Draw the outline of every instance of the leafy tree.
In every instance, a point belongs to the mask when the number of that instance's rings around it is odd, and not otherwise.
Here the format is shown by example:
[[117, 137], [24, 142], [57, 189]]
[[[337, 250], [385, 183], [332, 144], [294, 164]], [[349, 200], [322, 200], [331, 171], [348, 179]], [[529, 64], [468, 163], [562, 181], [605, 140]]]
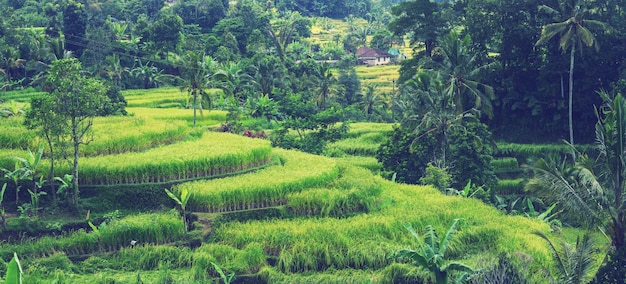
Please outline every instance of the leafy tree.
[[0, 73], [3, 73], [6, 77], [6, 83], [11, 84], [12, 80], [12, 75], [16, 69], [23, 69], [25, 66], [26, 60], [21, 58], [20, 51], [10, 46], [6, 46], [5, 49], [0, 52]]
[[[228, 33], [232, 34], [236, 40], [237, 46], [237, 51], [244, 55], [248, 53], [247, 47], [248, 45], [248, 41], [254, 30], [266, 31], [266, 28], [270, 25], [268, 13], [263, 12], [263, 8], [259, 6], [259, 4], [253, 1], [238, 1], [236, 8], [229, 16], [219, 21], [214, 28], [213, 32], [218, 35], [224, 36]], [[226, 47], [235, 50], [230, 45]]]
[[331, 108], [321, 112], [317, 112], [317, 108], [312, 101], [303, 100], [302, 94], [289, 94], [279, 102], [279, 110], [285, 117], [280, 129], [273, 131], [271, 137], [272, 145], [287, 149], [295, 148], [309, 153], [320, 154], [323, 150], [326, 144], [338, 140], [347, 132], [348, 128], [345, 123], [340, 123], [343, 119], [343, 111]]
[[431, 56], [433, 50], [436, 45], [437, 39], [445, 34], [450, 30], [451, 24], [447, 19], [446, 14], [450, 12], [449, 4], [445, 1], [416, 0], [414, 1], [406, 1], [396, 6], [392, 7], [392, 14], [397, 17], [387, 27], [397, 36], [403, 37], [407, 34], [412, 34], [411, 41], [411, 46], [423, 41], [425, 45], [425, 56]]
[[427, 164], [431, 161], [433, 154], [437, 149], [437, 142], [432, 134], [418, 136], [419, 142], [414, 144], [416, 137], [412, 129], [406, 127], [394, 126], [394, 130], [391, 135], [386, 141], [382, 143], [377, 151], [376, 158], [382, 165], [383, 170], [390, 173], [395, 174], [395, 180], [402, 183], [417, 184], [420, 178], [424, 176]]
[[69, 129], [66, 125], [66, 121], [63, 116], [55, 111], [55, 98], [49, 95], [35, 96], [31, 100], [31, 106], [26, 114], [25, 125], [30, 129], [36, 129], [39, 135], [45, 139], [48, 150], [48, 157], [50, 160], [50, 164], [48, 176], [48, 183], [53, 200], [56, 201], [56, 192], [53, 187], [53, 179], [57, 158], [64, 157], [67, 147], [67, 142], [65, 138]]
[[[78, 174], [79, 166], [79, 145], [88, 143], [90, 141], [89, 132], [93, 123], [93, 117], [97, 115], [98, 111], [107, 101], [105, 85], [97, 79], [88, 77], [81, 73], [82, 67], [80, 62], [75, 59], [63, 59], [53, 62], [48, 76], [46, 81], [54, 88], [45, 95], [51, 97], [45, 101], [53, 104], [51, 109], [42, 109], [42, 111], [52, 111], [69, 129], [69, 138], [73, 147], [73, 160], [72, 175], [74, 176], [73, 183], [73, 191], [70, 198], [70, 202], [76, 206], [79, 195], [79, 178]], [[34, 112], [38, 112], [38, 109], [33, 109]]]
[[219, 69], [212, 75], [215, 80], [215, 86], [223, 90], [225, 94], [228, 95], [238, 100], [241, 105], [246, 99], [244, 91], [251, 85], [255, 84], [253, 77], [246, 73], [244, 67], [244, 63], [241, 61], [237, 62], [231, 62], [220, 64]]
[[410, 260], [415, 265], [420, 266], [430, 271], [432, 280], [437, 284], [444, 284], [448, 283], [449, 276], [450, 272], [458, 271], [468, 274], [475, 273], [472, 268], [464, 264], [456, 262], [447, 262], [445, 259], [446, 253], [455, 234], [458, 228], [459, 219], [454, 219], [452, 223], [443, 236], [440, 239], [434, 228], [430, 224], [426, 227], [424, 235], [420, 236], [413, 228], [410, 223], [403, 225], [411, 234], [417, 242], [417, 250], [409, 249], [402, 249], [394, 254], [395, 258]]
[[556, 35], [560, 35], [559, 44], [559, 48], [564, 51], [570, 49], [569, 87], [568, 89], [569, 93], [568, 105], [569, 111], [569, 132], [570, 144], [574, 145], [572, 105], [573, 97], [573, 80], [575, 51], [577, 46], [582, 54], [583, 45], [590, 47], [594, 46], [598, 48], [595, 37], [588, 28], [596, 29], [605, 31], [609, 29], [607, 25], [601, 21], [584, 19], [585, 7], [580, 5], [585, 3], [583, 0], [559, 0], [560, 11], [545, 5], [538, 6], [540, 10], [544, 10], [551, 14], [561, 17], [566, 17], [565, 21], [545, 25], [542, 29], [541, 36], [536, 44], [538, 46], [543, 44], [555, 37]]
[[149, 37], [144, 39], [151, 41], [155, 50], [163, 52], [174, 52], [182, 38], [181, 36], [183, 28], [183, 22], [179, 15], [169, 13], [161, 13], [158, 18], [153, 24], [149, 26]]
[[252, 61], [255, 62], [252, 66], [255, 72], [253, 77], [257, 87], [261, 94], [265, 95], [271, 98], [274, 96], [278, 89], [283, 89], [287, 87], [289, 78], [287, 73], [288, 71], [278, 57], [269, 55], [254, 56]]
[[139, 65], [132, 68], [131, 67], [130, 74], [141, 82], [140, 86], [145, 89], [153, 88], [158, 87], [159, 79], [160, 75], [161, 77], [162, 70], [155, 66], [151, 62], [143, 64], [141, 60], [138, 60]]
[[[339, 76], [337, 79], [337, 83], [342, 86], [338, 89], [343, 93], [337, 97], [337, 101], [344, 107], [358, 103], [361, 99], [360, 97], [362, 92], [361, 89], [361, 83], [354, 67], [352, 66], [346, 68], [341, 68], [339, 71]], [[349, 61], [352, 57], [349, 57]]]
[[204, 33], [208, 32], [216, 25], [218, 21], [226, 17], [227, 10], [222, 0], [211, 0], [207, 1], [191, 0], [184, 0], [182, 1], [177, 1], [171, 8], [173, 12], [181, 17], [185, 25], [197, 25]]
[[87, 17], [84, 4], [73, 0], [66, 2], [63, 8], [63, 33], [68, 40], [67, 49], [71, 51], [79, 57], [81, 56], [85, 45], [85, 37], [87, 25]]

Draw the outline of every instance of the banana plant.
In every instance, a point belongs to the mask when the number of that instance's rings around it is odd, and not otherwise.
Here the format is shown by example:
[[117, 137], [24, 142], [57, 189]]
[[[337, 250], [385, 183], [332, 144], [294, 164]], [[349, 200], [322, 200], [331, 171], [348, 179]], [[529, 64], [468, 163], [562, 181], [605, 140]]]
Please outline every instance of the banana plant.
[[23, 171], [19, 164], [19, 161], [16, 161], [14, 166], [14, 170], [10, 170], [2, 168], [0, 169], [4, 173], [4, 177], [12, 181], [15, 186], [15, 205], [19, 204], [19, 193], [21, 189], [21, 185], [19, 185], [19, 182], [23, 177], [22, 173]]
[[217, 264], [215, 262], [211, 262], [212, 266], [213, 266], [220, 276], [220, 277], [224, 283], [224, 284], [228, 284], [232, 283], [235, 277], [235, 273], [231, 273], [228, 275], [226, 275], [222, 268]]
[[14, 251], [14, 255], [12, 259], [8, 264], [6, 270], [5, 284], [22, 284], [22, 273], [23, 273], [21, 265], [18, 257], [16, 253]]
[[7, 229], [6, 216], [4, 207], [2, 204], [4, 196], [4, 195], [7, 185], [8, 184], [4, 183], [1, 190], [0, 191], [0, 216], [2, 225], [5, 230]]
[[436, 284], [444, 284], [448, 283], [449, 272], [456, 271], [462, 272], [459, 278], [465, 278], [470, 274], [475, 272], [472, 268], [464, 264], [456, 262], [449, 262], [445, 261], [445, 254], [454, 235], [458, 227], [459, 219], [455, 219], [441, 239], [431, 225], [427, 225], [425, 234], [421, 237], [408, 222], [404, 226], [414, 237], [418, 244], [418, 250], [407, 249], [403, 249], [395, 253], [393, 257], [410, 261], [415, 265], [424, 267], [431, 272], [431, 276]]
[[187, 232], [188, 228], [186, 218], [186, 207], [190, 197], [191, 197], [192, 192], [186, 188], [183, 188], [180, 192], [180, 196], [176, 196], [173, 192], [167, 189], [165, 189], [166, 194], [179, 205], [180, 209], [180, 212], [182, 216], [184, 227], [184, 231]]

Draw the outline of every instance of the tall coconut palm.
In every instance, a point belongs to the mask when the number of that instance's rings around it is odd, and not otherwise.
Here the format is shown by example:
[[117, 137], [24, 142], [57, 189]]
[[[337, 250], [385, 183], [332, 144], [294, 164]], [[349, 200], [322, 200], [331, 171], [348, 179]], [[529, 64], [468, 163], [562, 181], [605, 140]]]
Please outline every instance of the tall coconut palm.
[[318, 66], [317, 70], [318, 86], [318, 105], [321, 110], [326, 110], [328, 100], [332, 93], [336, 91], [338, 80], [334, 75], [330, 67], [327, 63], [323, 63]]
[[[445, 91], [447, 96], [453, 96], [457, 114], [461, 114], [467, 110], [473, 108], [479, 109], [490, 117], [494, 116], [493, 115], [491, 100], [495, 98], [494, 92], [492, 87], [480, 82], [481, 73], [496, 67], [496, 62], [480, 65], [478, 62], [478, 55], [471, 50], [471, 40], [469, 36], [461, 38], [457, 32], [452, 32], [444, 36], [440, 41], [440, 45], [433, 50], [433, 57], [425, 59], [424, 66], [440, 73], [446, 86]], [[474, 101], [471, 107], [466, 106], [466, 101]]]
[[[176, 58], [182, 68], [180, 75], [183, 80], [183, 88], [187, 90], [188, 93], [193, 100], [192, 104], [194, 113], [193, 116], [193, 126], [196, 127], [197, 113], [197, 109], [199, 108], [201, 115], [203, 109], [201, 101], [206, 100], [210, 104], [206, 107], [211, 108], [211, 99], [207, 91], [210, 82], [211, 76], [217, 69], [217, 62], [212, 59], [212, 57], [192, 51], [188, 51], [184, 56]], [[200, 98], [200, 104], [198, 101]]]
[[[608, 25], [600, 21], [583, 19], [586, 9], [581, 6], [583, 0], [561, 0], [559, 3], [559, 10], [543, 5], [539, 6], [539, 11], [544, 11], [562, 19], [565, 17], [564, 21], [548, 24], [543, 26], [539, 40], [534, 44], [537, 46], [542, 45], [559, 35], [559, 48], [564, 52], [570, 49], [569, 87], [568, 109], [569, 131], [569, 143], [574, 145], [573, 126], [573, 78], [575, 53], [577, 46], [581, 55], [583, 46], [599, 48], [594, 35], [588, 28], [605, 31], [609, 29]], [[573, 153], [573, 160], [575, 158]]]

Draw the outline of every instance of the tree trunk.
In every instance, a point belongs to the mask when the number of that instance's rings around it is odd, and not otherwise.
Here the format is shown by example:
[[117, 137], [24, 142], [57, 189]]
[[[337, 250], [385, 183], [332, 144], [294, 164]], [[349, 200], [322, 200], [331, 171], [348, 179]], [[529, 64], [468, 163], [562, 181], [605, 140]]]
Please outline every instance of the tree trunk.
[[72, 119], [72, 134], [74, 154], [73, 167], [73, 186], [71, 196], [71, 202], [75, 207], [78, 201], [79, 189], [78, 183], [79, 179], [78, 175], [79, 153], [79, 139], [77, 131], [78, 131], [78, 122], [74, 119]]
[[[570, 60], [569, 83], [569, 111], [569, 128], [570, 144], [574, 147], [573, 124], [573, 80], [574, 64], [575, 48], [576, 44], [574, 43], [572, 46], [570, 56]], [[576, 157], [575, 150], [572, 148], [572, 159], [575, 163]]]
[[192, 90], [193, 102], [193, 108], [194, 112], [193, 117], [193, 126], [195, 129], [196, 125], [196, 107], [197, 95], [195, 89], [193, 92]]

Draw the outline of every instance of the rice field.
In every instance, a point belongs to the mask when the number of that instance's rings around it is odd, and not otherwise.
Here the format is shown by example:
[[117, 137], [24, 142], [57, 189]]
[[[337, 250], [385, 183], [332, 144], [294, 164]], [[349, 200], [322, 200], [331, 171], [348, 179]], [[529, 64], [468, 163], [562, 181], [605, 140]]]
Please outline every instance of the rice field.
[[[81, 160], [79, 182], [83, 184], [96, 185], [106, 185], [144, 183], [158, 183], [210, 177], [235, 172], [262, 165], [270, 161], [272, 149], [268, 140], [254, 139], [227, 133], [206, 132], [200, 139], [153, 148], [142, 152], [131, 152], [122, 154], [88, 157]], [[69, 172], [69, 168], [62, 168], [57, 171], [63, 173]]]
[[334, 180], [338, 175], [338, 169], [336, 163], [331, 159], [290, 150], [274, 149], [273, 153], [281, 160], [280, 165], [273, 166], [256, 172], [240, 176], [186, 183], [176, 186], [175, 191], [189, 190], [193, 193], [188, 204], [190, 210], [206, 212], [218, 212], [240, 210], [279, 205], [284, 203], [287, 194], [301, 191], [308, 188], [322, 186]]
[[357, 156], [374, 157], [381, 143], [383, 143], [387, 136], [393, 129], [392, 124], [376, 123], [354, 123], [350, 125], [350, 129], [347, 135], [347, 138], [329, 144], [325, 150], [326, 154], [334, 157], [351, 156]]
[[387, 93], [391, 94], [393, 90], [398, 91], [398, 86], [397, 82], [399, 74], [400, 65], [380, 65], [378, 66], [357, 66], [356, 71], [358, 76], [361, 81], [361, 85], [364, 87], [369, 84], [376, 84], [378, 92], [383, 93]]
[[[444, 195], [432, 187], [392, 183], [377, 175], [380, 165], [373, 156], [386, 135], [393, 131], [392, 124], [352, 123], [347, 138], [331, 144], [325, 152], [338, 154], [333, 158], [270, 147], [269, 141], [224, 133], [208, 132], [204, 127], [224, 122], [226, 112], [216, 111], [205, 112], [196, 130], [189, 127], [194, 112], [189, 109], [159, 108], [181, 90], [172, 88], [143, 91], [126, 91], [128, 101], [138, 105], [127, 109], [131, 116], [98, 118], [93, 129], [94, 141], [82, 149], [86, 156], [81, 159], [79, 182], [101, 192], [134, 184], [181, 182], [171, 189], [176, 193], [186, 190], [193, 192], [187, 205], [192, 231], [185, 233], [180, 212], [171, 209], [176, 205], [173, 201], [151, 212], [135, 213], [102, 224], [97, 222], [97, 231], [87, 226], [53, 236], [12, 238], [0, 244], [0, 258], [6, 263], [15, 251], [22, 258], [28, 283], [138, 283], [208, 283], [218, 281], [220, 276], [213, 263], [241, 278], [272, 283], [420, 283], [428, 278], [427, 272], [389, 257], [400, 248], [415, 248], [415, 241], [402, 225], [409, 223], [420, 232], [430, 224], [441, 234], [453, 219], [461, 218], [461, 226], [446, 256], [479, 269], [502, 253], [526, 255], [533, 260], [529, 269], [532, 283], [545, 282], [541, 268], [554, 266], [547, 243], [531, 233], [537, 230], [551, 234], [549, 225], [538, 220], [519, 216], [510, 216], [475, 199]], [[24, 157], [36, 138], [22, 126], [21, 118], [0, 120], [0, 127], [12, 130], [0, 132], [0, 167], [12, 168], [14, 156]], [[211, 223], [213, 219], [195, 221], [196, 212], [218, 217], [248, 211], [250, 217]], [[373, 68], [358, 71], [360, 76], [374, 80], [397, 71], [386, 65], [375, 73]], [[502, 158], [493, 162], [504, 172], [520, 168], [515, 158]], [[504, 145], [502, 154], [530, 155], [538, 149]], [[525, 182], [521, 179], [499, 183], [498, 191], [517, 190]], [[260, 211], [272, 209], [282, 213], [260, 218]], [[70, 171], [66, 164], [57, 168], [57, 175]], [[579, 231], [567, 229], [565, 234], [571, 240]], [[41, 171], [45, 173], [48, 161], [44, 159]], [[563, 150], [557, 147], [553, 151], [559, 153]]]
[[[193, 109], [162, 109], [156, 108], [134, 107], [130, 107], [126, 109], [131, 116], [150, 118], [160, 120], [182, 120], [187, 121], [188, 125], [192, 125], [193, 119]], [[200, 126], [210, 126], [222, 123], [226, 120], [227, 111], [211, 110], [204, 110], [202, 115], [200, 114], [200, 110], [197, 110], [197, 124]]]

